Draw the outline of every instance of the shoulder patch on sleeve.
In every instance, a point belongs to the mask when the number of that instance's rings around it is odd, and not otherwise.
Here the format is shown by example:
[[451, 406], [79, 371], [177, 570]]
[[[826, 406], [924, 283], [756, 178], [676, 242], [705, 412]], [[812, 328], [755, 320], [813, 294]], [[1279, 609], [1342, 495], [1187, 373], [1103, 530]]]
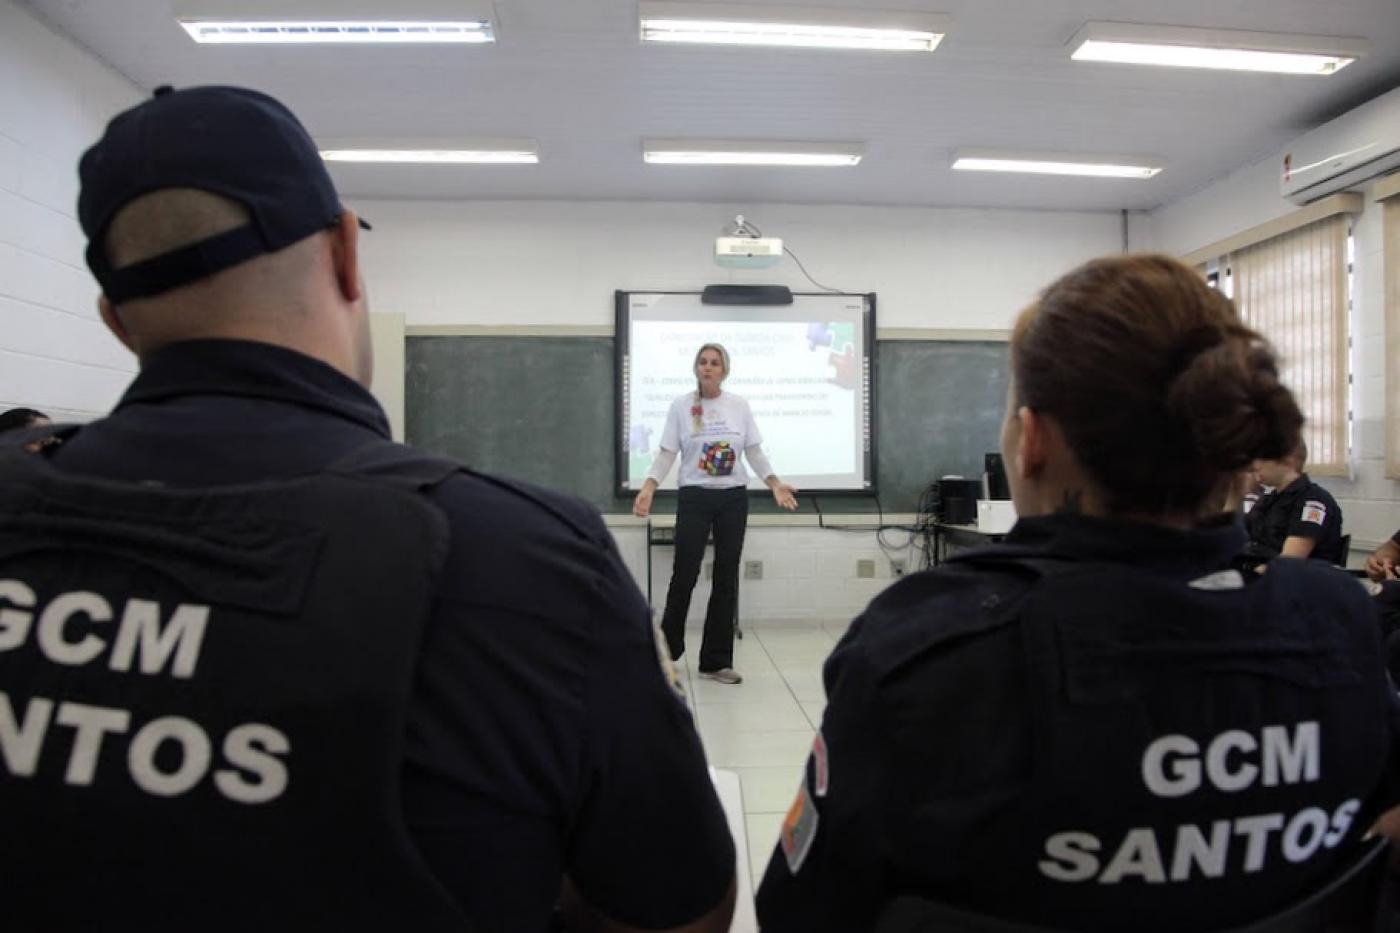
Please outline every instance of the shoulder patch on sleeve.
[[1319, 525], [1323, 525], [1325, 521], [1327, 513], [1327, 508], [1324, 502], [1317, 500], [1306, 500], [1302, 512], [1301, 521], [1313, 523]]
[[815, 735], [811, 754], [813, 764], [815, 793], [818, 798], [826, 797], [829, 787], [829, 756], [823, 734], [818, 730]]
[[780, 844], [789, 870], [794, 875], [799, 872], [809, 853], [816, 836], [819, 814], [807, 788], [807, 782], [804, 775], [796, 797], [787, 814], [781, 827]]

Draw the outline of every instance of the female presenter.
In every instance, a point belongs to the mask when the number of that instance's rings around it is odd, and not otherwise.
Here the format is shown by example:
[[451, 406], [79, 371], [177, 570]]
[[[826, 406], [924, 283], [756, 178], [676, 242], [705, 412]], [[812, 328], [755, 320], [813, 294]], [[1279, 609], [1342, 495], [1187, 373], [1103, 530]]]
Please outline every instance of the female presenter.
[[746, 399], [720, 389], [730, 369], [728, 352], [720, 344], [706, 343], [699, 349], [694, 361], [697, 389], [672, 401], [654, 463], [634, 503], [633, 513], [642, 518], [649, 515], [655, 491], [681, 453], [674, 566], [661, 625], [673, 660], [684, 654], [685, 622], [709, 534], [713, 528], [715, 554], [712, 590], [707, 610], [699, 663], [699, 676], [727, 684], [739, 684], [743, 679], [733, 668], [733, 640], [737, 600], [739, 563], [748, 512], [747, 473], [739, 458], [740, 452], [770, 489], [776, 503], [784, 509], [796, 510], [795, 489], [777, 478], [761, 448], [762, 439]]

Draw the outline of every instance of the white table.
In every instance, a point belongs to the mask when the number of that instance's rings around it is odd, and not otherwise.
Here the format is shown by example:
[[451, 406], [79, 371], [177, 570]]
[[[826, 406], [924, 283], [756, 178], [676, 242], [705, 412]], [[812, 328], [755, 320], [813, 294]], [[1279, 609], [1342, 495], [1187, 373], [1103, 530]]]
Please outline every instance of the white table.
[[735, 909], [730, 929], [731, 933], [757, 933], [758, 927], [756, 916], [740, 777], [734, 771], [718, 769], [711, 767], [709, 773], [724, 811], [736, 851], [737, 896]]

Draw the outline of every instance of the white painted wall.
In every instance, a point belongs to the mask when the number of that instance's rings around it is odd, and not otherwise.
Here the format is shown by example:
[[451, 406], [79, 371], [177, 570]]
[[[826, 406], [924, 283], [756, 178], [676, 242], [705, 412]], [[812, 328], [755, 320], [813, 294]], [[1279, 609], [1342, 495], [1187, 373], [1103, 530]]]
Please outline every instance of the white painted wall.
[[[764, 525], [752, 520], [746, 533], [743, 560], [762, 562], [762, 580], [740, 580], [740, 617], [743, 622], [824, 621], [854, 618], [877, 594], [895, 579], [891, 560], [901, 560], [910, 571], [921, 569], [922, 552], [909, 548], [910, 534], [891, 530], [884, 535], [889, 552], [882, 551], [873, 534]], [[641, 589], [646, 592], [646, 557], [644, 529], [635, 525], [612, 528], [622, 556]], [[671, 573], [673, 549], [657, 546], [652, 555], [652, 602], [655, 620], [660, 621]], [[692, 595], [688, 619], [695, 624], [703, 620], [711, 587], [703, 572]], [[857, 562], [864, 559], [874, 561], [875, 578], [857, 578]], [[706, 564], [712, 560], [712, 552], [707, 551]]]
[[97, 288], [83, 262], [84, 241], [76, 219], [77, 163], [81, 152], [99, 136], [109, 116], [139, 100], [139, 89], [9, 0], [0, 0], [0, 410], [19, 405], [41, 409], [61, 420], [87, 420], [109, 410], [136, 370], [134, 360], [102, 326], [96, 310]]
[[[1364, 211], [1354, 219], [1353, 231], [1356, 249], [1353, 281], [1352, 358], [1353, 389], [1352, 406], [1354, 428], [1350, 478], [1317, 478], [1339, 501], [1344, 514], [1344, 532], [1353, 535], [1353, 553], [1361, 557], [1400, 527], [1400, 483], [1384, 478], [1385, 357], [1383, 252], [1381, 210], [1366, 185]], [[1234, 172], [1196, 194], [1151, 213], [1141, 246], [1180, 255], [1225, 237], [1296, 209], [1279, 195], [1277, 174], [1282, 151]]]
[[372, 313], [369, 317], [374, 364], [371, 391], [384, 410], [389, 422], [393, 438], [401, 443], [404, 439], [405, 403], [405, 377], [406, 351], [404, 315], [389, 313]]
[[724, 282], [784, 284], [796, 290], [813, 290], [790, 259], [772, 270], [723, 270], [712, 262], [713, 240], [735, 213], [742, 213], [768, 235], [781, 237], [820, 282], [835, 289], [878, 292], [878, 322], [881, 327], [1008, 328], [1017, 312], [1054, 278], [1086, 258], [1121, 249], [1121, 220], [1117, 213], [775, 205], [739, 205], [615, 202], [458, 202], [364, 201], [351, 204], [375, 225], [363, 238], [366, 274], [373, 307], [406, 315], [408, 325], [613, 325], [613, 290], [689, 290]]
[[[574, 325], [612, 327], [614, 290], [695, 289], [717, 282], [777, 283], [799, 290], [812, 289], [790, 259], [775, 269], [743, 272], [720, 269], [712, 261], [713, 238], [739, 211], [769, 235], [780, 236], [821, 283], [844, 290], [877, 292], [879, 327], [1005, 329], [1041, 287], [1086, 258], [1122, 249], [1122, 218], [1116, 213], [697, 204], [516, 202], [433, 203], [365, 200], [351, 204], [375, 225], [361, 240], [372, 307], [405, 315], [409, 326], [492, 325]], [[763, 580], [742, 582], [740, 601], [743, 620], [850, 619], [893, 578], [890, 561], [871, 534], [753, 524], [745, 541], [744, 560], [763, 562]], [[613, 527], [621, 552], [643, 590], [646, 586], [645, 534], [637, 526]], [[653, 551], [652, 590], [658, 618], [670, 577], [672, 551], [661, 547]], [[710, 588], [702, 579], [691, 601], [690, 619], [702, 619]], [[876, 578], [858, 579], [857, 561], [874, 559]], [[909, 536], [888, 531], [887, 544], [899, 546]], [[906, 551], [897, 555], [915, 569], [920, 557]]]

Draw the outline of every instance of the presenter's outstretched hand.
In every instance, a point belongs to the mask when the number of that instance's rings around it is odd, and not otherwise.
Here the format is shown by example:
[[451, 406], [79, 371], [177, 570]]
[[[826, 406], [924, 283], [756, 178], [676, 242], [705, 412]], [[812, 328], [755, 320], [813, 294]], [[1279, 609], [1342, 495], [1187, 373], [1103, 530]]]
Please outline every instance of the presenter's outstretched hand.
[[638, 517], [644, 518], [648, 517], [651, 509], [653, 498], [653, 491], [650, 489], [642, 489], [635, 498], [632, 510], [634, 515]]
[[773, 497], [777, 505], [781, 508], [792, 511], [799, 508], [795, 494], [797, 490], [791, 485], [784, 483], [780, 483], [772, 487]]

